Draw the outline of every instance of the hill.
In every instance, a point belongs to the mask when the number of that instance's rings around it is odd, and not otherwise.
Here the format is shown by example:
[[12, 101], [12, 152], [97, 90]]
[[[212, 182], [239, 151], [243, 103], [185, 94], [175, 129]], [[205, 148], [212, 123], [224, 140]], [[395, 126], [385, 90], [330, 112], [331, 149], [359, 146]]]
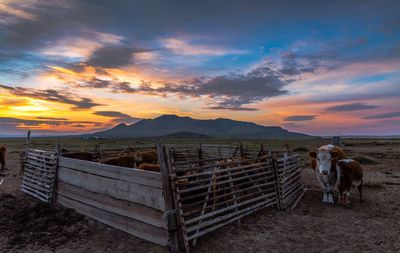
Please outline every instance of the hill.
[[170, 138], [177, 139], [206, 139], [213, 138], [213, 137], [203, 134], [196, 133], [192, 132], [185, 131], [181, 132], [179, 132], [168, 134], [160, 137], [162, 138], [166, 138], [166, 139]]
[[169, 135], [182, 132], [187, 132], [204, 135], [211, 137], [224, 138], [256, 139], [291, 138], [305, 138], [311, 136], [303, 134], [292, 132], [277, 126], [264, 126], [249, 122], [237, 121], [229, 119], [220, 118], [211, 120], [201, 120], [188, 117], [181, 117], [174, 115], [163, 115], [153, 119], [143, 119], [131, 125], [120, 124], [108, 130], [95, 133], [83, 136], [89, 137], [94, 136], [112, 138], [132, 138], [153, 137]]

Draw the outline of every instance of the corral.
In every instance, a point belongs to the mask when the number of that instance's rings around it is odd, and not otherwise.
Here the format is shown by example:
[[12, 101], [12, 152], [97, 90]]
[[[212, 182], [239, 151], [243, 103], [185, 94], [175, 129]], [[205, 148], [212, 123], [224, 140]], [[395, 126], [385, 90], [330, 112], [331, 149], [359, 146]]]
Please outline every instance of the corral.
[[108, 225], [157, 244], [169, 247], [174, 252], [189, 252], [190, 244], [195, 245], [198, 238], [225, 225], [232, 223], [263, 208], [285, 209], [294, 206], [302, 196], [304, 186], [300, 173], [300, 158], [298, 154], [268, 152], [264, 151], [264, 145], [259, 149], [249, 149], [240, 144], [224, 145], [188, 145], [158, 145], [141, 145], [122, 150], [101, 150], [97, 147], [92, 151], [102, 157], [110, 157], [131, 151], [157, 149], [160, 172], [148, 171], [63, 157], [59, 147], [53, 152], [36, 150], [32, 148], [27, 148], [24, 164], [24, 174], [22, 182], [22, 190], [46, 202], [57, 202], [67, 207], [73, 208], [78, 212]]

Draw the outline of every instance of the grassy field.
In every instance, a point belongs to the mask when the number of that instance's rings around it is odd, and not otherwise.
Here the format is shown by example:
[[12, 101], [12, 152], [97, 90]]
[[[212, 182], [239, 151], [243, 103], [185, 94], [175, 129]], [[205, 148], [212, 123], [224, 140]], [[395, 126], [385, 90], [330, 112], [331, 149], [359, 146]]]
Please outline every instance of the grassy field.
[[[357, 202], [357, 197], [354, 190], [350, 198], [353, 202], [352, 209], [346, 209], [338, 205], [326, 206], [321, 203], [322, 192], [310, 167], [307, 153], [322, 145], [330, 143], [329, 139], [316, 139], [280, 140], [257, 140], [181, 139], [162, 140], [163, 143], [218, 143], [225, 144], [241, 142], [251, 147], [258, 147], [261, 142], [265, 148], [277, 151], [285, 151], [284, 144], [289, 144], [292, 150], [302, 155], [304, 162], [302, 173], [307, 189], [303, 199], [295, 209], [283, 212], [264, 210], [250, 217], [243, 219], [240, 227], [230, 225], [200, 239], [198, 246], [194, 248], [193, 252], [290, 252], [294, 250], [300, 252], [400, 252], [400, 243], [398, 236], [400, 224], [400, 139], [343, 139], [343, 148], [350, 157], [359, 161], [364, 169], [365, 196], [366, 202], [361, 204]], [[0, 187], [1, 198], [0, 205], [0, 251], [18, 252], [22, 251], [59, 252], [126, 252], [134, 250], [136, 252], [167, 252], [165, 249], [103, 225], [88, 218], [80, 217], [72, 211], [57, 205], [43, 207], [34, 199], [23, 194], [19, 190], [20, 179], [19, 170], [19, 153], [23, 151], [26, 140], [22, 138], [0, 138], [0, 144], [8, 145], [7, 168], [1, 175], [4, 181]], [[137, 144], [155, 143], [156, 139], [118, 139], [84, 140], [77, 138], [33, 138], [31, 142], [32, 147], [51, 151], [57, 143], [66, 148], [74, 150], [92, 150], [96, 144], [100, 144], [101, 148], [123, 148]], [[20, 218], [18, 210], [25, 210]]]

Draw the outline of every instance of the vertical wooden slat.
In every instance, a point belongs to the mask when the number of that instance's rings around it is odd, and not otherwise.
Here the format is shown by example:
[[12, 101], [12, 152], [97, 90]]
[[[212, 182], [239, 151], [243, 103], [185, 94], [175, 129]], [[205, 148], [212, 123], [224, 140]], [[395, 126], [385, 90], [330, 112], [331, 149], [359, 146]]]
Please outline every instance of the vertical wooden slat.
[[280, 190], [281, 188], [279, 180], [279, 175], [277, 161], [275, 158], [272, 158], [272, 162], [273, 164], [272, 168], [273, 170], [276, 187], [277, 204], [277, 208], [278, 210], [282, 209], [281, 196]]
[[173, 194], [169, 178], [170, 171], [169, 164], [166, 158], [166, 151], [164, 146], [160, 143], [157, 144], [158, 154], [158, 161], [160, 165], [161, 178], [164, 194], [165, 209], [167, 226], [169, 235], [169, 241], [168, 243], [171, 251], [175, 253], [184, 252], [181, 246], [180, 241], [180, 236], [177, 224], [176, 206], [175, 206]]

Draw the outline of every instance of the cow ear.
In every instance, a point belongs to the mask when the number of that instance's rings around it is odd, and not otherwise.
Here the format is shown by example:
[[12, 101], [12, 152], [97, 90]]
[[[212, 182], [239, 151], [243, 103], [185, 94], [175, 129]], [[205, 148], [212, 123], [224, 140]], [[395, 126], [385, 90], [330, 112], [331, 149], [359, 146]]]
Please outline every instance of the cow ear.
[[308, 156], [312, 159], [316, 159], [317, 157], [317, 153], [314, 151], [312, 151], [308, 153]]
[[339, 155], [340, 154], [336, 151], [332, 151], [331, 155], [332, 159], [336, 159]]

